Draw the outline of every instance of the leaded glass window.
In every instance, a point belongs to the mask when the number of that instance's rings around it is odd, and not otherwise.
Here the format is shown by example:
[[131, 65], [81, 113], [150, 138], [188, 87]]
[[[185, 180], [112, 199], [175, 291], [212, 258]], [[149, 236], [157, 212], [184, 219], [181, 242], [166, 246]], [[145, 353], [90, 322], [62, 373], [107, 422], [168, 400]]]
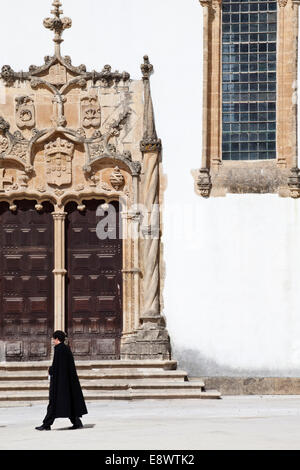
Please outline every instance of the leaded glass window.
[[222, 160], [253, 160], [276, 159], [276, 45], [277, 23], [277, 1], [265, 1], [247, 0], [243, 1], [229, 0], [223, 0], [222, 5]]

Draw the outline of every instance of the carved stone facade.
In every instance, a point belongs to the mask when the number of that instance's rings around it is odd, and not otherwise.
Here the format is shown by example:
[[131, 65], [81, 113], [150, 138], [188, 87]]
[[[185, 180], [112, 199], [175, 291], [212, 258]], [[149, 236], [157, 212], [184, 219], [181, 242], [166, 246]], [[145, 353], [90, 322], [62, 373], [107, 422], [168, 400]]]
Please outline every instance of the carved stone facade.
[[[53, 207], [54, 241], [54, 328], [65, 329], [66, 325], [65, 301], [66, 297], [65, 231], [66, 205], [72, 202], [77, 203], [77, 209], [84, 213], [87, 201], [96, 199], [109, 203], [117, 200], [121, 205], [123, 259], [122, 274], [122, 306], [123, 326], [120, 354], [120, 358], [149, 359], [170, 359], [170, 342], [162, 312], [162, 280], [161, 276], [162, 254], [160, 223], [160, 213], [156, 215], [154, 222], [150, 217], [153, 206], [161, 204], [161, 142], [156, 135], [149, 79], [153, 68], [146, 55], [142, 66], [143, 80], [132, 80], [127, 72], [112, 72], [110, 65], [105, 65], [101, 72], [87, 71], [85, 65], [73, 66], [70, 57], [61, 55], [62, 32], [73, 24], [69, 18], [62, 18], [61, 2], [53, 1], [53, 17], [44, 20], [44, 26], [54, 32], [55, 51], [53, 56], [46, 56], [44, 66], [30, 66], [28, 72], [14, 72], [9, 65], [2, 66], [1, 79], [5, 89], [5, 103], [0, 105], [0, 201], [8, 202], [10, 211], [17, 211], [18, 200], [34, 200], [36, 211], [43, 211], [43, 203], [51, 203]], [[146, 214], [142, 214], [140, 203], [146, 208]]]
[[222, 160], [222, 0], [200, 0], [203, 10], [204, 25], [203, 40], [203, 57], [204, 61], [203, 78], [202, 165], [200, 170], [193, 170], [195, 192], [203, 197], [214, 196], [224, 196], [228, 193], [276, 193], [284, 197], [300, 198], [300, 188], [298, 175], [297, 146], [297, 72], [298, 38], [298, 0], [277, 0], [277, 34], [276, 43], [277, 47], [276, 86], [276, 159], [272, 160]]

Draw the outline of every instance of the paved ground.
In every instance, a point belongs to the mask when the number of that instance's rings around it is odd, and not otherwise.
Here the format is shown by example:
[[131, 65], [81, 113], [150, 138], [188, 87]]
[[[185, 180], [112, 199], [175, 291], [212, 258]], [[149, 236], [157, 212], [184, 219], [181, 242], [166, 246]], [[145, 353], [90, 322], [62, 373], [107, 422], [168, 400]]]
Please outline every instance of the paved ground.
[[300, 450], [300, 396], [240, 396], [238, 397], [225, 397], [221, 400], [181, 400], [111, 401], [87, 403], [89, 414], [83, 418], [84, 429], [74, 431], [66, 430], [70, 423], [67, 419], [57, 419], [50, 432], [38, 432], [33, 427], [40, 425], [46, 409], [46, 404], [35, 404], [31, 406], [0, 407], [0, 450], [16, 449], [21, 450], [72, 450], [76, 449], [131, 450], [161, 450], [244, 449], [295, 449]]

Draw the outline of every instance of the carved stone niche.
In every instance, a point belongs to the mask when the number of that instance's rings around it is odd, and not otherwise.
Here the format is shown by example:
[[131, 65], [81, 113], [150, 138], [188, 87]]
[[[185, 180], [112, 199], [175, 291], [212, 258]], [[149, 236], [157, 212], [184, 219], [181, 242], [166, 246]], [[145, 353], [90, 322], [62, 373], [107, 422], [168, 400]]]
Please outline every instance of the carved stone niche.
[[19, 96], [15, 98], [16, 104], [16, 122], [17, 126], [21, 129], [28, 128], [33, 128], [35, 125], [35, 113], [34, 100], [30, 96], [26, 96], [22, 95], [24, 96]]
[[81, 98], [81, 126], [87, 129], [94, 128], [99, 128], [101, 124], [101, 110], [97, 94], [89, 93]]
[[49, 185], [53, 185], [59, 187], [66, 185], [70, 185], [72, 182], [72, 163], [74, 152], [74, 144], [71, 142], [60, 137], [57, 137], [56, 139], [46, 144], [44, 148], [45, 152], [46, 176], [46, 180]]

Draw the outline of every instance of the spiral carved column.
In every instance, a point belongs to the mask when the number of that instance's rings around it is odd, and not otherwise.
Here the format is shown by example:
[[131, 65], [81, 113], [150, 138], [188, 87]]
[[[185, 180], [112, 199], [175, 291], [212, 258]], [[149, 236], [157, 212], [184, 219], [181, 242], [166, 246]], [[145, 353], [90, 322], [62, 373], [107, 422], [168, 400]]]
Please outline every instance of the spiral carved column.
[[153, 68], [147, 56], [144, 56], [144, 63], [141, 67], [143, 75], [144, 91], [144, 132], [140, 147], [143, 157], [143, 174], [141, 185], [142, 202], [144, 209], [140, 243], [142, 248], [143, 266], [143, 292], [142, 313], [140, 319], [140, 323], [133, 336], [124, 343], [123, 350], [123, 358], [132, 359], [152, 359], [169, 360], [171, 356], [169, 335], [165, 327], [165, 320], [161, 314], [160, 297], [160, 254], [161, 244], [159, 202], [160, 174], [159, 175], [161, 148], [161, 141], [157, 137], [154, 120], [153, 106], [150, 89], [150, 78]]
[[146, 218], [146, 225], [144, 224], [142, 231], [144, 239], [144, 251], [143, 255], [144, 261], [144, 296], [143, 321], [150, 317], [155, 317], [160, 315], [159, 295], [159, 254], [160, 244], [159, 229], [158, 196], [159, 180], [158, 153], [148, 153], [144, 155], [144, 164], [145, 170], [143, 194], [144, 192], [144, 205], [148, 212], [144, 216], [144, 221]]

